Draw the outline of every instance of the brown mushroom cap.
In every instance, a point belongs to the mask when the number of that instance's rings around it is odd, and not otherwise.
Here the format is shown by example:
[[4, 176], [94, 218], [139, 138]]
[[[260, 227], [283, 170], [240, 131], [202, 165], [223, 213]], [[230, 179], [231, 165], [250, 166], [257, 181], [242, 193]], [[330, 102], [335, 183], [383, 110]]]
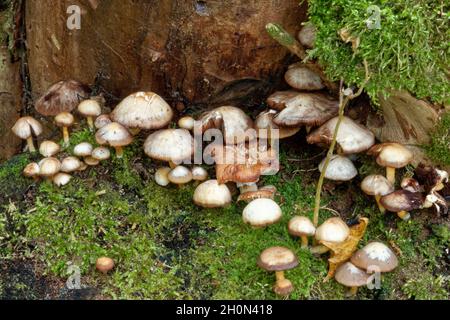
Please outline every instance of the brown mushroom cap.
[[174, 114], [172, 108], [165, 102], [163, 98], [153, 92], [137, 92], [125, 98], [114, 110], [111, 114], [111, 119], [129, 128], [138, 128], [146, 130], [150, 130], [159, 129], [167, 126], [172, 119]]
[[92, 157], [93, 158], [98, 160], [101, 161], [109, 159], [111, 155], [110, 150], [106, 147], [98, 147], [93, 150], [91, 155]]
[[40, 172], [40, 168], [38, 164], [33, 162], [34, 163], [30, 163], [24, 168], [23, 173], [25, 177], [34, 177], [38, 176]]
[[168, 177], [168, 178], [171, 183], [178, 184], [184, 184], [188, 183], [193, 180], [192, 179], [192, 174], [190, 170], [184, 166], [177, 166], [169, 172]]
[[215, 180], [208, 180], [198, 185], [194, 193], [193, 200], [195, 204], [202, 207], [209, 208], [226, 207], [231, 203], [232, 199], [230, 191], [225, 184], [220, 184]]
[[101, 113], [101, 107], [99, 103], [95, 100], [91, 99], [88, 99], [83, 101], [79, 104], [77, 109], [80, 114], [87, 117], [96, 117], [100, 115]]
[[37, 112], [45, 116], [55, 116], [62, 112], [70, 112], [76, 108], [81, 100], [85, 98], [89, 95], [89, 88], [81, 83], [74, 80], [70, 80], [66, 81], [61, 81], [51, 86], [48, 90], [35, 104], [35, 108]]
[[313, 24], [309, 22], [308, 21], [301, 29], [298, 33], [297, 37], [301, 44], [307, 48], [313, 48], [317, 32], [317, 30]]
[[316, 230], [315, 236], [316, 240], [321, 241], [331, 242], [338, 243], [345, 241], [348, 237], [350, 233], [350, 230], [346, 223], [339, 217], [333, 217], [328, 219], [319, 226]]
[[75, 120], [74, 121], [74, 116], [69, 112], [62, 112], [55, 116], [55, 124], [59, 127], [69, 127], [73, 125]]
[[94, 123], [95, 128], [98, 129], [99, 129], [113, 122], [108, 114], [102, 114], [97, 117]]
[[150, 157], [159, 160], [177, 162], [190, 159], [194, 151], [194, 142], [192, 137], [188, 130], [184, 129], [163, 129], [165, 130], [160, 130], [149, 135], [144, 144], [144, 152]]
[[299, 93], [295, 98], [295, 103], [288, 106], [273, 118], [274, 123], [280, 126], [299, 126], [303, 125], [308, 126], [319, 126], [321, 125], [338, 114], [339, 102], [329, 96], [319, 93]]
[[297, 258], [293, 252], [289, 249], [284, 247], [276, 246], [265, 249], [260, 255], [257, 262], [258, 266], [265, 270], [270, 271], [283, 271], [295, 268], [299, 263]]
[[74, 157], [67, 157], [62, 160], [60, 169], [62, 172], [69, 173], [79, 170], [79, 169], [82, 165], [82, 163], [78, 158]]
[[347, 287], [359, 287], [367, 285], [370, 275], [350, 262], [346, 262], [337, 268], [335, 275], [335, 280], [339, 283]]
[[89, 156], [84, 158], [84, 163], [88, 165], [89, 166], [95, 166], [99, 165], [100, 162], [101, 161], [91, 156]]
[[407, 190], [398, 190], [384, 196], [380, 199], [380, 203], [389, 211], [394, 212], [409, 211], [419, 209], [423, 203], [424, 200], [422, 194], [417, 192], [411, 192]]
[[242, 214], [244, 223], [250, 224], [255, 227], [264, 227], [275, 223], [279, 221], [282, 217], [282, 211], [278, 204], [274, 201], [270, 199], [264, 198], [260, 198], [252, 201], [245, 207]]
[[[348, 181], [352, 179], [357, 176], [358, 172], [352, 161], [349, 158], [338, 155], [333, 155], [330, 159], [325, 175], [325, 178], [330, 180], [337, 181]], [[319, 165], [319, 171], [322, 172], [325, 164], [326, 159], [325, 157]]]
[[313, 71], [306, 67], [300, 66], [302, 67], [295, 67], [289, 68], [285, 75], [285, 81], [292, 87], [299, 90], [308, 90], [306, 91], [320, 90], [325, 87], [319, 75]]
[[51, 157], [58, 153], [60, 150], [60, 145], [52, 141], [47, 140], [45, 141], [44, 141], [40, 144], [39, 149], [40, 154], [45, 157]]
[[61, 165], [60, 161], [57, 159], [52, 157], [48, 157], [41, 160], [38, 164], [40, 168], [40, 175], [46, 177], [51, 177], [53, 176], [60, 171]]
[[289, 233], [294, 236], [312, 236], [315, 234], [316, 230], [315, 226], [313, 224], [309, 218], [302, 216], [295, 216], [289, 221], [288, 228]]
[[377, 271], [373, 267], [378, 268], [379, 272], [387, 272], [391, 271], [396, 268], [398, 264], [398, 260], [396, 256], [392, 250], [384, 244], [380, 242], [371, 242], [361, 249], [354, 253], [354, 254], [351, 258], [351, 262], [356, 266], [365, 270], [375, 272]]
[[42, 125], [35, 119], [31, 117], [27, 116], [18, 119], [15, 124], [12, 128], [13, 133], [17, 136], [22, 139], [27, 139], [33, 135], [38, 136], [42, 133], [43, 129]]
[[[343, 154], [352, 154], [364, 151], [370, 148], [375, 142], [375, 138], [372, 132], [347, 117], [344, 117], [341, 123], [337, 137], [337, 143]], [[309, 144], [318, 144], [322, 143], [328, 145], [332, 143], [335, 128], [339, 118], [335, 117], [328, 121], [306, 137]]]
[[378, 156], [376, 160], [379, 165], [385, 167], [397, 168], [401, 168], [409, 164], [413, 160], [413, 156], [412, 152], [402, 145], [398, 143], [381, 143], [383, 144], [378, 144], [372, 147], [368, 152], [369, 155], [373, 155]]
[[104, 144], [108, 144], [113, 147], [120, 147], [128, 145], [132, 143], [133, 138], [129, 131], [125, 127], [118, 123], [113, 122], [99, 129], [95, 135], [96, 140], [99, 144], [103, 145]]
[[292, 104], [290, 102], [295, 100], [295, 99], [300, 93], [300, 92], [292, 90], [287, 90], [289, 91], [278, 91], [269, 96], [266, 101], [270, 108], [280, 111], [287, 107], [287, 106]]
[[105, 274], [107, 273], [114, 268], [114, 260], [108, 257], [101, 257], [97, 259], [96, 264], [96, 269], [102, 273]]
[[198, 166], [194, 166], [191, 171], [192, 173], [192, 179], [196, 181], [205, 181], [208, 177], [208, 172], [202, 167]]
[[[256, 118], [255, 121], [255, 128], [260, 139], [266, 139], [270, 138], [272, 129], [278, 129], [278, 139], [282, 139], [290, 137], [296, 134], [300, 129], [300, 127], [296, 128], [297, 127], [286, 128], [288, 127], [280, 127], [273, 122], [273, 119], [277, 111], [273, 110], [262, 111]], [[266, 130], [259, 130], [264, 129]]]
[[409, 177], [404, 177], [402, 180], [400, 185], [402, 189], [407, 190], [413, 192], [420, 192], [424, 191], [422, 187], [423, 186], [420, 186], [419, 182], [413, 178]]
[[383, 196], [388, 194], [394, 191], [394, 187], [384, 176], [380, 175], [370, 175], [366, 177], [363, 180], [361, 184], [361, 188], [366, 194], [374, 196], [379, 195], [379, 196]]

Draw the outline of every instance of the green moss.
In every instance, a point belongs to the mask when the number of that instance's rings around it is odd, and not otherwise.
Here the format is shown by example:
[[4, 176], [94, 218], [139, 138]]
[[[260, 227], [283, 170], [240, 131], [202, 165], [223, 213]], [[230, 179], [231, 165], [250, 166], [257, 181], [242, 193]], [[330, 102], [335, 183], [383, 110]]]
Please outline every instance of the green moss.
[[441, 120], [435, 129], [431, 136], [431, 143], [424, 146], [426, 153], [430, 159], [439, 164], [446, 165], [450, 165], [450, 112], [446, 112], [441, 118]]
[[406, 294], [408, 298], [418, 300], [445, 300], [449, 299], [448, 291], [447, 291], [446, 287], [448, 284], [448, 279], [443, 276], [434, 276], [429, 273], [418, 273], [416, 278], [408, 280], [402, 287], [402, 291]]

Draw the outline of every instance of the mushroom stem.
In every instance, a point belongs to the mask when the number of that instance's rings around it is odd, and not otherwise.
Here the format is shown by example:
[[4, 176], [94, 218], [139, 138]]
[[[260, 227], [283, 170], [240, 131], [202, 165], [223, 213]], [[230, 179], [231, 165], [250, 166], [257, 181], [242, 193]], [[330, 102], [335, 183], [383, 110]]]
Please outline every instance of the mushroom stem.
[[386, 167], [386, 177], [389, 182], [393, 185], [395, 185], [395, 173], [396, 169], [391, 167]]
[[132, 135], [134, 136], [140, 133], [141, 129], [139, 128], [130, 128], [129, 130]]
[[90, 129], [93, 130], [94, 128], [94, 122], [92, 117], [90, 116], [87, 117], [87, 122]]
[[65, 145], [69, 145], [69, 134], [68, 127], [64, 127], [62, 128], [63, 134], [63, 138]]
[[347, 295], [350, 296], [355, 296], [357, 294], [358, 288], [359, 287], [350, 287], [350, 288]]
[[327, 247], [323, 245], [317, 245], [315, 246], [310, 249], [311, 253], [316, 254], [323, 254], [329, 251], [330, 249]]
[[380, 201], [381, 197], [380, 195], [375, 195], [375, 199], [377, 203], [379, 209], [381, 213], [385, 213], [386, 209], [383, 206]]
[[401, 211], [397, 213], [398, 217], [402, 218], [401, 219], [406, 221], [410, 219], [410, 214], [408, 212], [404, 211]]
[[177, 166], [173, 161], [169, 161], [169, 167], [172, 169], [176, 168]]
[[301, 248], [307, 248], [308, 246], [308, 237], [306, 235], [302, 235], [301, 238]]
[[36, 150], [34, 146], [33, 140], [32, 136], [31, 136], [27, 138], [27, 144], [30, 152], [35, 152]]
[[284, 280], [285, 279], [284, 272], [285, 271], [277, 271], [275, 272], [276, 278], [277, 283]]
[[123, 156], [123, 148], [121, 146], [117, 146], [116, 148], [115, 146], [116, 153], [116, 157], [118, 158], [122, 158]]

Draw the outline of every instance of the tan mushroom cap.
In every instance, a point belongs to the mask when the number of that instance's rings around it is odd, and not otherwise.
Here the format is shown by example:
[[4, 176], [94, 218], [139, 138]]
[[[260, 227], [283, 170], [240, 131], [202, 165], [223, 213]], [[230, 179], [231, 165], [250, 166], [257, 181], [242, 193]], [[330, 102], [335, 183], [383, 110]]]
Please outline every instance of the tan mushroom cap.
[[[371, 242], [361, 249], [354, 253], [354, 254], [351, 258], [351, 262], [356, 266], [365, 270], [373, 272], [388, 272], [394, 270], [398, 265], [398, 260], [395, 254], [389, 247], [384, 244], [380, 242]], [[378, 270], [374, 269], [378, 267]]]
[[383, 196], [388, 194], [394, 191], [394, 187], [384, 176], [380, 175], [369, 175], [364, 178], [361, 184], [361, 188], [363, 192], [369, 195], [376, 196]]
[[348, 237], [350, 233], [350, 230], [346, 223], [339, 217], [333, 217], [328, 219], [319, 226], [316, 230], [315, 236], [316, 240], [321, 241], [331, 242], [338, 243], [345, 241]]
[[136, 92], [127, 97], [121, 102], [117, 106], [111, 114], [111, 119], [129, 128], [138, 128], [146, 130], [150, 130], [159, 129], [167, 126], [172, 119], [174, 114], [172, 109], [164, 100], [164, 99], [154, 92]]
[[40, 144], [39, 149], [40, 154], [45, 157], [51, 157], [59, 152], [61, 148], [60, 148], [59, 144], [56, 143], [52, 141], [47, 140], [45, 141], [44, 141]]
[[412, 152], [402, 145], [398, 143], [384, 143], [373, 146], [368, 152], [369, 155], [376, 155], [377, 157], [376, 162], [381, 166], [386, 167], [397, 168], [401, 168], [409, 164], [413, 160], [413, 156]]
[[339, 283], [347, 287], [359, 287], [367, 285], [370, 275], [363, 270], [357, 267], [351, 262], [346, 262], [337, 268], [335, 275], [335, 280]]
[[171, 183], [178, 184], [184, 184], [188, 183], [193, 180], [192, 179], [192, 174], [190, 170], [186, 167], [184, 166], [177, 166], [169, 172], [168, 177], [168, 178]]
[[380, 200], [380, 202], [388, 211], [393, 212], [409, 211], [414, 210], [420, 208], [424, 201], [422, 194], [417, 192], [411, 192], [407, 190], [398, 190], [384, 196]]
[[194, 151], [194, 142], [192, 137], [188, 130], [184, 129], [163, 129], [165, 130], [160, 130], [149, 135], [144, 144], [144, 152], [150, 157], [159, 160], [166, 161], [179, 162], [185, 160], [190, 159]]
[[89, 166], [95, 166], [99, 165], [100, 162], [101, 161], [91, 156], [87, 156], [89, 157], [85, 157], [84, 160], [85, 164], [87, 164]]
[[106, 274], [113, 269], [115, 265], [114, 260], [108, 257], [101, 257], [97, 259], [96, 264], [96, 269], [100, 272], [104, 274]]
[[129, 131], [122, 125], [115, 122], [113, 122], [99, 129], [95, 135], [96, 140], [100, 145], [108, 144], [113, 147], [120, 147], [128, 145], [132, 143], [133, 138]]
[[293, 104], [291, 102], [297, 100], [295, 99], [300, 93], [300, 92], [292, 90], [287, 90], [289, 91], [278, 91], [269, 96], [266, 101], [270, 108], [280, 111], [287, 107], [287, 106], [291, 106]]
[[316, 229], [315, 227], [310, 219], [304, 216], [295, 216], [289, 221], [288, 226], [288, 230], [291, 235], [296, 236], [312, 236], [316, 233]]
[[70, 112], [76, 108], [81, 100], [89, 95], [89, 88], [77, 81], [73, 80], [69, 80], [67, 81], [61, 81], [51, 86], [48, 90], [35, 104], [35, 108], [37, 112], [45, 116], [55, 116], [62, 112]]
[[[368, 149], [375, 143], [375, 139], [374, 135], [371, 131], [357, 123], [348, 117], [344, 117], [341, 123], [337, 137], [337, 143], [343, 154], [350, 154], [359, 153]], [[313, 144], [324, 144], [328, 145], [331, 144], [333, 137], [335, 128], [338, 121], [338, 116], [328, 121], [323, 125], [307, 136], [308, 143]]]
[[55, 175], [52, 180], [54, 184], [58, 186], [62, 186], [66, 185], [71, 181], [72, 177], [72, 176], [66, 173], [62, 173], [60, 172]]
[[293, 67], [288, 69], [288, 70], [285, 74], [285, 81], [292, 87], [299, 90], [308, 90], [306, 91], [320, 90], [325, 87], [319, 75], [313, 71], [306, 67]]
[[257, 262], [258, 266], [265, 270], [270, 271], [283, 271], [295, 268], [299, 263], [297, 258], [293, 252], [289, 249], [284, 247], [276, 246], [265, 249], [260, 255]]
[[82, 163], [78, 158], [70, 156], [63, 159], [61, 163], [61, 167], [60, 169], [62, 172], [69, 173], [79, 170], [79, 169], [82, 165]]
[[43, 129], [42, 125], [35, 119], [31, 117], [27, 116], [18, 119], [14, 126], [12, 128], [13, 133], [17, 136], [22, 139], [27, 139], [33, 135], [38, 136], [42, 133]]
[[313, 48], [316, 37], [317, 31], [316, 27], [311, 23], [309, 22], [304, 25], [298, 33], [297, 37], [301, 44], [307, 48]]
[[194, 193], [193, 200], [196, 205], [203, 207], [210, 208], [225, 207], [229, 205], [232, 201], [232, 197], [229, 188], [224, 184], [220, 184], [215, 180], [208, 180], [208, 181], [201, 183], [196, 189]]
[[170, 184], [168, 177], [169, 172], [172, 170], [170, 167], [162, 167], [157, 170], [155, 174], [155, 181], [158, 185], [162, 186], [166, 186]]
[[189, 116], [187, 116], [180, 118], [178, 121], [178, 125], [179, 127], [187, 130], [191, 130], [193, 129], [195, 124], [195, 120], [193, 117]]
[[299, 93], [295, 98], [296, 103], [285, 108], [273, 118], [274, 123], [280, 126], [299, 126], [303, 125], [308, 126], [319, 126], [321, 125], [338, 114], [339, 102], [331, 97], [321, 93]]
[[93, 148], [92, 144], [91, 144], [87, 142], [82, 142], [74, 147], [74, 151], [73, 151], [76, 156], [85, 157], [89, 156], [91, 155], [94, 148]]
[[48, 157], [41, 160], [38, 164], [40, 168], [40, 175], [44, 177], [51, 177], [53, 176], [60, 171], [61, 166], [61, 162], [57, 159], [52, 157]]
[[192, 179], [196, 181], [205, 181], [208, 177], [208, 172], [202, 167], [198, 166], [194, 166], [191, 171], [192, 173]]
[[[349, 158], [338, 155], [333, 155], [330, 159], [325, 175], [325, 178], [330, 180], [337, 181], [348, 181], [352, 179], [357, 176], [358, 172], [352, 161]], [[319, 171], [322, 172], [325, 164], [326, 159], [325, 157], [319, 165]]]
[[88, 99], [83, 101], [79, 104], [77, 109], [80, 114], [84, 116], [95, 117], [99, 116], [101, 113], [101, 107], [99, 103], [95, 100], [91, 99]]
[[39, 176], [40, 171], [40, 167], [39, 166], [37, 163], [33, 162], [34, 163], [30, 163], [24, 168], [23, 172], [23, 175], [26, 177], [34, 177]]
[[97, 117], [94, 123], [95, 128], [98, 129], [99, 129], [113, 122], [108, 114], [102, 114]]
[[96, 147], [92, 152], [91, 157], [100, 161], [106, 160], [110, 158], [111, 154], [110, 150], [106, 147]]
[[[282, 139], [290, 137], [296, 134], [300, 129], [300, 127], [286, 128], [288, 127], [280, 127], [273, 122], [273, 119], [277, 111], [274, 110], [262, 111], [256, 118], [255, 121], [255, 128], [260, 139], [267, 139], [271, 137], [271, 133], [274, 129], [278, 130], [278, 139]], [[266, 130], [259, 130], [264, 129]], [[272, 135], [273, 137], [273, 132]]]
[[59, 127], [69, 127], [73, 125], [75, 120], [73, 115], [69, 112], [62, 112], [55, 116], [55, 124]]
[[404, 177], [402, 180], [400, 185], [402, 189], [407, 190], [411, 192], [419, 192], [423, 191], [422, 185], [421, 187], [419, 183], [419, 182], [413, 178], [409, 177]]
[[264, 227], [275, 223], [279, 221], [282, 217], [282, 211], [278, 204], [274, 201], [270, 199], [264, 198], [260, 198], [252, 201], [245, 207], [242, 214], [244, 223], [250, 224], [255, 227]]

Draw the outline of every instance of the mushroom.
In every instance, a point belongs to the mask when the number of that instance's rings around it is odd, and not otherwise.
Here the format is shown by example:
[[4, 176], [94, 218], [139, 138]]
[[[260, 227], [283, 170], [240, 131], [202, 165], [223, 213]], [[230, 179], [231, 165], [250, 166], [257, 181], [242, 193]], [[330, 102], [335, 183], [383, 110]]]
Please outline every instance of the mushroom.
[[314, 25], [310, 22], [308, 22], [302, 27], [298, 33], [297, 37], [300, 42], [304, 47], [309, 48], [313, 48], [317, 32], [317, 30]]
[[101, 272], [101, 273], [106, 274], [114, 268], [115, 264], [114, 265], [114, 260], [108, 257], [101, 257], [97, 259], [96, 264], [96, 269]]
[[48, 90], [35, 104], [35, 108], [38, 113], [45, 116], [55, 116], [62, 112], [70, 112], [76, 108], [81, 100], [89, 95], [89, 88], [77, 81], [73, 80], [69, 80], [67, 81], [61, 81], [51, 86]]
[[75, 146], [73, 151], [75, 156], [82, 157], [87, 157], [91, 155], [94, 148], [93, 148], [92, 144], [91, 144], [87, 142], [83, 142]]
[[297, 104], [296, 103], [292, 103], [290, 102], [296, 101], [296, 97], [298, 97], [301, 93], [297, 91], [289, 90], [287, 91], [278, 91], [269, 96], [266, 101], [270, 108], [274, 109], [278, 111], [281, 111], [288, 106], [293, 105]]
[[194, 140], [188, 130], [184, 129], [165, 129], [153, 133], [149, 135], [144, 144], [144, 150], [147, 155], [152, 158], [155, 159], [168, 162], [171, 168], [176, 168], [176, 163], [180, 163], [191, 158], [191, 157], [194, 152]]
[[[351, 160], [345, 157], [338, 155], [333, 155], [330, 159], [327, 169], [325, 173], [325, 178], [335, 181], [348, 181], [354, 178], [358, 174], [357, 170]], [[326, 158], [319, 164], [319, 171], [322, 172], [325, 164]]]
[[316, 231], [316, 229], [310, 219], [304, 216], [294, 216], [289, 222], [288, 227], [288, 231], [291, 235], [300, 237], [301, 239], [301, 247], [304, 248], [308, 247], [308, 236], [314, 236]]
[[166, 127], [172, 119], [174, 114], [172, 108], [160, 96], [153, 92], [136, 92], [127, 97], [115, 108], [111, 114], [111, 119], [132, 130], [134, 134], [138, 131], [133, 129], [151, 130], [160, 129]]
[[60, 171], [67, 173], [75, 172], [75, 171], [79, 170], [82, 165], [82, 163], [78, 158], [70, 156], [71, 157], [67, 157], [62, 160], [61, 165]]
[[63, 186], [68, 184], [72, 178], [72, 176], [66, 173], [59, 172], [61, 173], [57, 173], [53, 178], [53, 183], [58, 186]]
[[255, 129], [257, 130], [257, 134], [259, 139], [269, 139], [270, 143], [268, 144], [273, 145], [272, 140], [274, 136], [272, 132], [276, 132], [275, 138], [282, 139], [290, 137], [296, 134], [300, 129], [300, 127], [295, 127], [291, 128], [287, 127], [280, 127], [273, 122], [273, 119], [277, 111], [273, 110], [262, 111], [256, 118], [255, 121]]
[[260, 198], [252, 201], [245, 207], [242, 214], [244, 223], [250, 224], [252, 226], [256, 228], [261, 228], [275, 223], [279, 221], [282, 217], [282, 211], [278, 204], [274, 201], [270, 199], [264, 198]]
[[[344, 116], [340, 126], [336, 140], [338, 147], [338, 154], [353, 154], [362, 152], [370, 148], [375, 143], [375, 139], [374, 135], [371, 131], [350, 119], [350, 118]], [[332, 141], [336, 125], [338, 121], [339, 117], [336, 117], [331, 119], [307, 136], [307, 142], [311, 144], [321, 144], [330, 145]]]
[[375, 197], [377, 204], [379, 208], [380, 212], [384, 213], [385, 209], [380, 202], [381, 197], [386, 195], [394, 191], [394, 187], [384, 176], [380, 175], [369, 175], [363, 179], [361, 185], [361, 189], [367, 194]]
[[172, 169], [169, 167], [162, 167], [157, 170], [155, 174], [155, 181], [158, 185], [162, 186], [166, 186], [169, 185], [170, 181], [169, 182], [168, 175], [169, 173]]
[[285, 81], [292, 87], [299, 90], [304, 90], [309, 91], [320, 90], [325, 87], [319, 75], [313, 71], [306, 67], [302, 66], [295, 66], [289, 68], [285, 75]]
[[128, 145], [132, 143], [133, 138], [129, 131], [122, 125], [115, 122], [113, 122], [99, 129], [95, 135], [96, 141], [101, 145], [107, 144], [115, 148], [116, 152], [116, 158], [123, 158], [123, 147]]
[[242, 192], [242, 190], [237, 200], [237, 202], [242, 201], [250, 202], [256, 199], [265, 198], [269, 199], [274, 200], [275, 195], [276, 191], [276, 188], [272, 186], [266, 186], [264, 187], [263, 187], [258, 190]]
[[409, 177], [404, 177], [402, 180], [400, 185], [402, 189], [407, 190], [411, 192], [422, 192], [423, 190], [418, 181], [413, 178]]
[[44, 141], [40, 144], [39, 149], [40, 154], [45, 157], [51, 157], [57, 154], [60, 150], [60, 146], [56, 143], [52, 141], [47, 140], [45, 141]]
[[96, 147], [92, 152], [91, 157], [97, 160], [102, 161], [109, 159], [111, 154], [109, 149], [106, 147]]
[[190, 170], [184, 166], [177, 166], [169, 172], [168, 176], [168, 180], [172, 183], [173, 183], [181, 187], [181, 185], [189, 183], [192, 179], [192, 174]]
[[395, 254], [389, 247], [384, 244], [380, 242], [371, 242], [361, 249], [354, 253], [350, 260], [355, 266], [364, 270], [368, 273], [378, 272], [382, 273], [389, 272], [395, 269], [398, 265], [398, 260]]
[[[323, 222], [320, 226], [316, 228], [315, 238], [319, 243], [323, 241], [335, 243], [340, 243], [346, 240], [350, 234], [350, 230], [346, 223], [342, 219], [338, 217], [332, 217]], [[329, 251], [329, 248], [322, 245], [319, 245], [312, 248], [311, 251], [316, 254], [321, 254]]]
[[88, 167], [88, 165], [83, 161], [81, 161], [81, 164], [78, 170], [78, 171], [82, 171], [81, 172], [86, 170]]
[[381, 166], [386, 167], [386, 176], [389, 181], [395, 186], [395, 170], [406, 166], [413, 160], [413, 156], [412, 152], [402, 145], [398, 143], [381, 143], [373, 146], [368, 152], [369, 155], [377, 156], [376, 162]]
[[179, 127], [190, 131], [193, 130], [195, 123], [195, 119], [190, 116], [186, 116], [179, 119], [178, 124]]
[[72, 126], [74, 123], [74, 119], [73, 115], [69, 112], [62, 112], [55, 116], [55, 122], [58, 127], [62, 127], [63, 137], [64, 142], [67, 146], [69, 144], [69, 140], [70, 140], [69, 136], [69, 132], [68, 128]]
[[12, 128], [13, 133], [20, 138], [27, 141], [28, 148], [30, 152], [35, 152], [36, 150], [34, 146], [33, 139], [33, 134], [38, 137], [42, 133], [43, 129], [42, 125], [35, 119], [31, 117], [27, 116], [19, 118], [15, 124]]
[[298, 260], [294, 253], [290, 249], [283, 247], [277, 246], [265, 249], [260, 255], [257, 262], [258, 266], [263, 269], [267, 271], [274, 271], [276, 276], [276, 282], [273, 288], [274, 292], [278, 295], [285, 296], [289, 295], [294, 289], [293, 285], [290, 280], [285, 278], [284, 271], [292, 269], [298, 266]]
[[40, 168], [38, 164], [34, 162], [33, 162], [31, 163], [30, 163], [24, 168], [23, 173], [24, 176], [29, 178], [33, 178], [35, 181], [39, 175], [40, 171]]
[[192, 173], [192, 179], [197, 182], [199, 182], [207, 180], [208, 176], [208, 172], [202, 167], [198, 166], [194, 166], [191, 171]]
[[102, 114], [97, 117], [94, 123], [95, 128], [98, 129], [99, 129], [111, 123], [112, 121], [109, 115], [107, 114]]
[[248, 183], [236, 183], [236, 185], [239, 190], [241, 194], [249, 192], [254, 192], [258, 191], [258, 187], [256, 183], [254, 182], [250, 182]]
[[348, 296], [352, 296], [356, 295], [358, 288], [362, 286], [367, 285], [370, 278], [370, 275], [350, 262], [346, 262], [337, 268], [335, 275], [335, 280], [339, 283], [345, 286], [350, 288]]
[[421, 193], [415, 192], [411, 192], [407, 190], [399, 190], [381, 197], [380, 202], [388, 211], [392, 212], [396, 212], [399, 217], [404, 220], [409, 220], [410, 216], [409, 211], [421, 208], [424, 202], [424, 200]]
[[91, 156], [89, 156], [84, 158], [84, 163], [89, 166], [97, 166], [100, 162], [101, 161]]
[[52, 157], [48, 157], [41, 160], [38, 164], [40, 168], [40, 176], [46, 177], [45, 178], [49, 181], [51, 181], [52, 177], [57, 174], [60, 170], [61, 166], [61, 162], [57, 159]]
[[225, 184], [220, 184], [215, 180], [208, 180], [198, 185], [194, 193], [193, 200], [196, 205], [207, 208], [211, 208], [226, 207], [231, 203], [232, 199], [230, 191]]
[[101, 113], [101, 107], [99, 103], [95, 100], [91, 99], [89, 99], [81, 102], [78, 106], [78, 112], [82, 115], [87, 118], [88, 125], [91, 130], [94, 129], [94, 118], [99, 116]]

